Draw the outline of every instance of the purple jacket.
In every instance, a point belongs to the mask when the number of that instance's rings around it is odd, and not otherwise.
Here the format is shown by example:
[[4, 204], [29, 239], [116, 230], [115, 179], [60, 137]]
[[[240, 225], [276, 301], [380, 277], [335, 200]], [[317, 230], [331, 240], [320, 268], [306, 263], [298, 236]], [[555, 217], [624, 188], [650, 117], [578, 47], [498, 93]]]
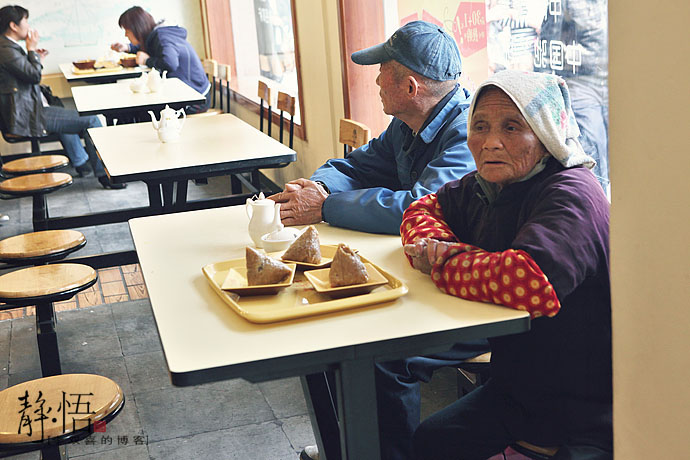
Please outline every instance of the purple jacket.
[[511, 184], [503, 188], [491, 204], [473, 172], [444, 186], [436, 193], [446, 221], [461, 242], [475, 245], [489, 251], [502, 251], [510, 248], [524, 250], [533, 258], [551, 282], [561, 303], [561, 311], [552, 318], [538, 318], [532, 321], [530, 332], [489, 339], [492, 351], [491, 373], [496, 384], [503, 382], [515, 399], [534, 412], [537, 417], [560, 422], [549, 428], [555, 438], [570, 424], [592, 421], [592, 417], [610, 419], [612, 391], [611, 368], [611, 312], [608, 250], [609, 232], [609, 205], [594, 175], [583, 167], [565, 168], [552, 158], [541, 173], [526, 181]]

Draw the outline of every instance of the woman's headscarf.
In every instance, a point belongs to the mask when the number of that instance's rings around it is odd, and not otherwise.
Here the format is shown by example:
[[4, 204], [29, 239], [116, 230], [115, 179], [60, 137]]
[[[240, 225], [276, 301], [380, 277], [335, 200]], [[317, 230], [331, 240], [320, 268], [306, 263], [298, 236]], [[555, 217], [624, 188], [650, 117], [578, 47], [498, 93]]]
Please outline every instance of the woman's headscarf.
[[578, 139], [580, 132], [572, 110], [569, 91], [565, 82], [561, 77], [552, 74], [507, 70], [495, 74], [482, 83], [477, 89], [468, 113], [468, 125], [471, 131], [471, 119], [480, 92], [488, 86], [495, 86], [504, 91], [514, 102], [532, 129], [548, 151], [554, 157], [565, 167], [584, 165], [591, 169], [597, 162], [585, 153]]

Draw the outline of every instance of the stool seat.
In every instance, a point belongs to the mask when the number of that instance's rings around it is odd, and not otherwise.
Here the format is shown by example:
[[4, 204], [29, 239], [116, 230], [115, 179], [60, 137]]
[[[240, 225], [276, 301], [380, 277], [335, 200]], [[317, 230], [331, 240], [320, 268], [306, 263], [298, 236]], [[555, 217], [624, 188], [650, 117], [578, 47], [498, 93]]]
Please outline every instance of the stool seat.
[[69, 165], [69, 159], [63, 155], [41, 155], [39, 156], [31, 156], [7, 162], [2, 166], [2, 171], [9, 174], [17, 175], [46, 172]]
[[14, 305], [29, 304], [34, 301], [44, 300], [49, 301], [57, 301], [65, 297], [69, 298], [79, 291], [95, 283], [97, 279], [97, 272], [91, 267], [86, 265], [65, 263], [36, 266], [20, 269], [0, 276], [0, 301]]
[[30, 174], [11, 178], [0, 182], [0, 192], [11, 195], [22, 196], [47, 193], [71, 184], [73, 181], [72, 176], [66, 173], [46, 173]]
[[[124, 395], [120, 386], [112, 380], [103, 376], [88, 374], [67, 374], [41, 378], [15, 385], [0, 392], [0, 452], [26, 443], [49, 442], [60, 444], [75, 440], [75, 434], [81, 431], [85, 437], [93, 431], [94, 422], [107, 422], [116, 416], [124, 405]], [[42, 413], [46, 418], [42, 420], [40, 409], [42, 404]], [[38, 444], [33, 448], [40, 449], [42, 445]]]
[[0, 241], [0, 261], [8, 263], [32, 263], [35, 261], [44, 261], [56, 259], [64, 256], [82, 247], [86, 244], [86, 238], [82, 233], [75, 230], [49, 230], [18, 235]]

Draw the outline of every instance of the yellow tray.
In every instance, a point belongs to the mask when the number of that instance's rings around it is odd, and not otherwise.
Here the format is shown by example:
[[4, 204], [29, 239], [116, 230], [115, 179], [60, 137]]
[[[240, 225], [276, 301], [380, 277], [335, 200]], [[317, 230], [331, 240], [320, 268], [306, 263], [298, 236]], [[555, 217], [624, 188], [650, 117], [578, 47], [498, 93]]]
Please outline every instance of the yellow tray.
[[[241, 296], [235, 293], [225, 291], [220, 288], [227, 275], [228, 271], [240, 261], [244, 264], [244, 259], [237, 259], [229, 261], [220, 262], [204, 266], [202, 270], [210, 285], [221, 298], [226, 303], [239, 315], [251, 322], [258, 323], [269, 323], [322, 314], [345, 310], [391, 301], [406, 294], [409, 290], [404, 283], [376, 265], [372, 264], [386, 279], [387, 283], [375, 289], [370, 293], [335, 299], [325, 294], [318, 293], [306, 278], [303, 272], [297, 272], [291, 285], [272, 295]], [[364, 263], [372, 263], [366, 259], [359, 254]]]
[[120, 71], [124, 68], [120, 65], [113, 67], [106, 67], [95, 69], [78, 69], [73, 66], [72, 69], [72, 73], [77, 75], [96, 74]]

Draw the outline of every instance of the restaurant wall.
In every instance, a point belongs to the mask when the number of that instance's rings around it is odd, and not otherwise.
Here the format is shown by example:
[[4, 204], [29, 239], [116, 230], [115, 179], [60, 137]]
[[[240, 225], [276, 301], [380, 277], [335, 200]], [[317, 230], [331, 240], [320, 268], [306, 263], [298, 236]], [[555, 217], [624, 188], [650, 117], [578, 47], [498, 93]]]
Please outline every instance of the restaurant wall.
[[615, 454], [617, 459], [658, 459], [689, 458], [688, 427], [690, 423], [690, 254], [688, 223], [690, 219], [690, 152], [687, 135], [690, 94], [688, 87], [690, 44], [687, 38], [687, 19], [690, 15], [690, 4], [685, 0], [673, 0], [653, 7], [644, 2], [610, 2], [610, 155], [612, 192], [611, 257], [613, 313], [614, 413]]
[[[322, 0], [318, 2], [295, 2], [296, 30], [301, 67], [302, 114], [306, 131], [306, 140], [295, 137], [294, 148], [297, 153], [297, 161], [289, 166], [281, 169], [263, 171], [269, 178], [281, 186], [287, 181], [301, 177], [308, 177], [328, 159], [338, 155], [342, 157], [342, 147], [338, 142], [338, 124], [344, 113], [342, 89], [338, 15], [337, 2]], [[235, 114], [258, 129], [259, 121], [258, 114], [235, 103], [230, 110]], [[273, 137], [278, 138], [278, 125], [273, 125]]]

